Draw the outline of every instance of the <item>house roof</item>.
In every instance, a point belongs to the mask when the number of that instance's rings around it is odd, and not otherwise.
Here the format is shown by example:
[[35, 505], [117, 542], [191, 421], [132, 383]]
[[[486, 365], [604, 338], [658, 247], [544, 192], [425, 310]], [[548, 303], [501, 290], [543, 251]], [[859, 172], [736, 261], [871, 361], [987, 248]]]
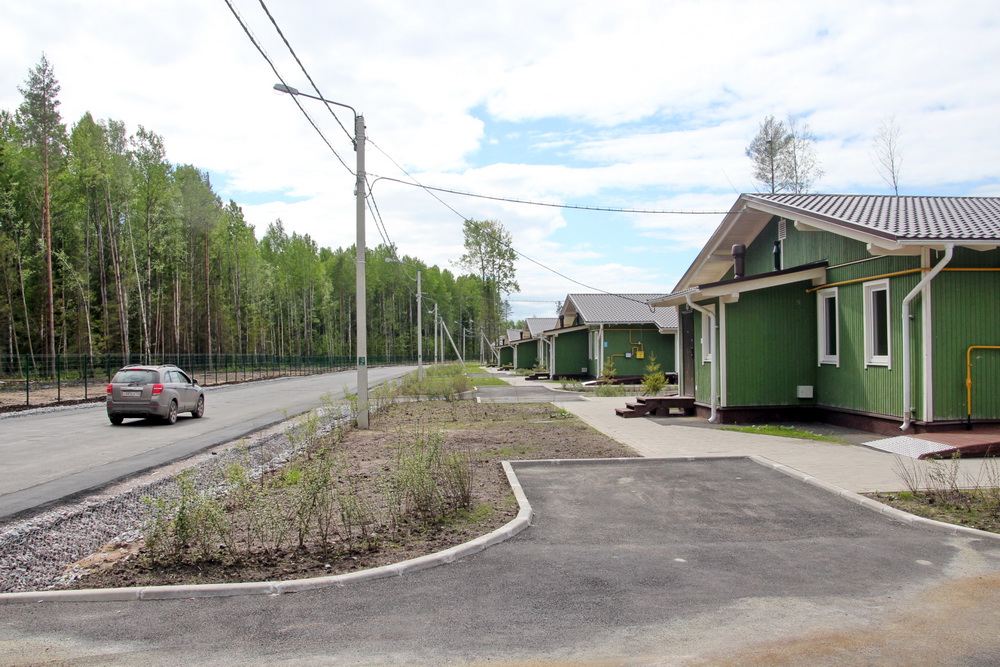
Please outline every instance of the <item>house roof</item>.
[[747, 197], [767, 202], [791, 212], [805, 213], [833, 224], [851, 225], [898, 240], [936, 240], [940, 241], [981, 240], [1000, 241], [1000, 197], [948, 197], [918, 196], [783, 194], [760, 194]]
[[522, 330], [518, 329], [506, 329], [506, 339], [507, 343], [521, 339]]
[[645, 303], [659, 295], [653, 294], [599, 294], [569, 294], [560, 312], [564, 315], [580, 315], [585, 324], [638, 324], [653, 323], [660, 329], [675, 329], [679, 326], [676, 309], [672, 307], [661, 307], [653, 308]]
[[559, 322], [557, 318], [527, 318], [525, 321], [525, 325], [531, 338], [534, 338], [547, 330], [557, 327]]
[[775, 215], [790, 221], [799, 229], [827, 231], [866, 243], [871, 254], [918, 253], [925, 247], [942, 248], [947, 243], [984, 250], [996, 248], [1000, 241], [1000, 197], [935, 197], [917, 196], [790, 194], [741, 194], [675, 288], [674, 292], [721, 280], [732, 265], [731, 248], [737, 244], [750, 244]]

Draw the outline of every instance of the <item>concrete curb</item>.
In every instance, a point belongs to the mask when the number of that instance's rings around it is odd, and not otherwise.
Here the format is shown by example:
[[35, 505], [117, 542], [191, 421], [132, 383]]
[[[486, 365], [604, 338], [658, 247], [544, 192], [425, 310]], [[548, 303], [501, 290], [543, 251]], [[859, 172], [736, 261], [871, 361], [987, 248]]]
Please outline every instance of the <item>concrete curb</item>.
[[533, 511], [511, 465], [505, 461], [502, 465], [519, 506], [518, 515], [505, 525], [483, 536], [439, 552], [380, 567], [349, 573], [298, 580], [242, 583], [136, 587], [132, 588], [92, 589], [29, 592], [0, 594], [0, 605], [45, 602], [99, 602], [188, 599], [251, 595], [277, 595], [344, 586], [360, 582], [394, 577], [454, 562], [472, 555], [512, 538], [530, 526], [533, 518]]
[[394, 577], [455, 562], [510, 539], [533, 524], [533, 511], [515, 472], [514, 467], [568, 466], [614, 464], [636, 464], [652, 462], [684, 462], [747, 459], [902, 523], [923, 526], [953, 535], [1000, 540], [1000, 534], [923, 518], [892, 507], [758, 455], [744, 456], [631, 457], [600, 459], [556, 459], [501, 462], [519, 506], [518, 517], [486, 535], [448, 549], [398, 563], [351, 573], [306, 579], [284, 581], [125, 588], [49, 591], [0, 594], [0, 605], [42, 602], [99, 602], [186, 599], [252, 595], [276, 595], [345, 586], [356, 583]]
[[1000, 534], [934, 520], [911, 514], [838, 486], [758, 455], [752, 455], [748, 458], [756, 463], [818, 488], [896, 521], [909, 524], [923, 526], [954, 535], [1000, 540]]

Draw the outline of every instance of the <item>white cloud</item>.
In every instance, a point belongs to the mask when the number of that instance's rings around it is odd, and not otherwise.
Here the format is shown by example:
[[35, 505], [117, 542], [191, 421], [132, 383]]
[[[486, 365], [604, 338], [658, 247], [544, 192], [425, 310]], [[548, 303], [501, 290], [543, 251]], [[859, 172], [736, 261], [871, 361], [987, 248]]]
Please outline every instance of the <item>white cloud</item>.
[[[370, 138], [366, 169], [373, 174], [406, 178], [378, 147], [427, 185], [540, 201], [653, 209], [728, 210], [738, 191], [753, 190], [745, 149], [763, 116], [793, 114], [810, 125], [825, 175], [815, 186], [820, 191], [887, 191], [871, 160], [871, 136], [886, 115], [895, 114], [901, 131], [903, 193], [997, 194], [1000, 137], [993, 130], [1000, 107], [1000, 6], [987, 2], [904, 3], [887, 0], [845, 0], [834, 3], [718, 0], [638, 1], [563, 0], [480, 3], [374, 1], [355, 6], [289, 0], [270, 9], [325, 96], [363, 112]], [[0, 74], [0, 109], [14, 110], [21, 101], [17, 88], [45, 51], [62, 86], [62, 117], [71, 125], [88, 109], [95, 117], [122, 119], [133, 132], [141, 125], [164, 136], [170, 160], [210, 170], [244, 209], [259, 233], [280, 216], [287, 228], [334, 247], [354, 243], [354, 150], [320, 102], [301, 100], [348, 167], [336, 159], [287, 96], [270, 90], [276, 78], [224, 4], [183, 0], [152, 5], [121, 0], [61, 1], [7, 3], [0, 34], [7, 58]], [[520, 251], [566, 274], [615, 292], [667, 289], [719, 219], [705, 216], [578, 215], [568, 211], [437, 193], [454, 211], [419, 189], [380, 180], [373, 191], [390, 237], [402, 252], [445, 267], [462, 253], [461, 217], [502, 220]], [[309, 84], [255, 1], [233, 0], [288, 83], [308, 93]], [[527, 262], [520, 263], [522, 289], [552, 300], [581, 289]], [[670, 269], [662, 268], [649, 244], [670, 256]], [[381, 242], [369, 215], [368, 245]], [[351, 133], [351, 112], [337, 111]]]

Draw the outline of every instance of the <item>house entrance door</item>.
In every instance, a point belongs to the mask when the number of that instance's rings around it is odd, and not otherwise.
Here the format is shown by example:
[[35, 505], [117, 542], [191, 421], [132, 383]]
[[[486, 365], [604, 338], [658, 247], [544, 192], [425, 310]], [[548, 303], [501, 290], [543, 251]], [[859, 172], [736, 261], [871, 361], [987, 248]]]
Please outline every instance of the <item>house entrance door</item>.
[[682, 359], [682, 383], [680, 394], [686, 396], [695, 396], [695, 359], [694, 336], [694, 313], [691, 309], [680, 312], [681, 353]]

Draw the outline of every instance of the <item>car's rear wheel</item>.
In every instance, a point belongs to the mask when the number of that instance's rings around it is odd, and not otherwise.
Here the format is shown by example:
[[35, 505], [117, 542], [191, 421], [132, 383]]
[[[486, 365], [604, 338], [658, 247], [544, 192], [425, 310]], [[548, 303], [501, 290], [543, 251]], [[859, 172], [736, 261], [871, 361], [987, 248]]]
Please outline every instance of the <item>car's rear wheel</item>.
[[174, 424], [177, 420], [178, 410], [178, 406], [176, 401], [171, 401], [168, 411], [167, 415], [163, 420], [168, 424]]
[[192, 418], [200, 418], [204, 415], [205, 402], [203, 394], [202, 396], [199, 396], [198, 402], [196, 408], [191, 412]]
[[119, 416], [109, 416], [109, 420], [111, 424], [117, 426], [117, 425], [121, 425], [123, 422], [123, 418]]

